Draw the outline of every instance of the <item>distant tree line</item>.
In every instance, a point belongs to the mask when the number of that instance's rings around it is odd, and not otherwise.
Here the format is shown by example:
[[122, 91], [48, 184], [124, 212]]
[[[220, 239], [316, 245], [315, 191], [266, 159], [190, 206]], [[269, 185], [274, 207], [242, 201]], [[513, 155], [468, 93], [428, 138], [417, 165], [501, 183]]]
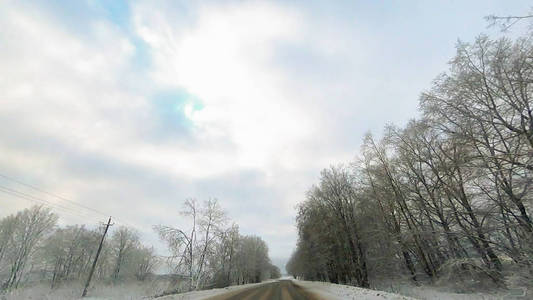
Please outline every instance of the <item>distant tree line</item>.
[[[254, 283], [281, 276], [279, 268], [273, 265], [268, 255], [268, 247], [262, 239], [256, 236], [242, 236], [236, 224], [227, 227], [228, 219], [216, 200], [210, 200], [200, 203], [194, 199], [190, 199], [185, 202], [185, 209], [180, 217], [191, 221], [190, 226], [180, 229], [159, 225], [153, 227], [167, 245], [171, 256], [163, 257], [156, 255], [154, 248], [143, 245], [136, 230], [123, 226], [117, 228], [106, 238], [95, 269], [93, 280], [114, 283], [130, 280], [144, 281], [153, 276], [156, 269], [161, 263], [166, 262], [171, 270], [169, 285], [165, 293], [172, 293], [241, 284]], [[57, 225], [58, 216], [45, 206], [34, 206], [17, 213], [0, 219], [0, 293], [38, 282], [48, 282], [51, 288], [56, 288], [63, 284], [83, 282], [87, 279], [103, 232], [103, 228], [89, 229], [82, 225], [72, 225], [61, 227]]]
[[273, 265], [268, 255], [268, 247], [262, 239], [256, 236], [244, 236], [240, 234], [237, 225], [228, 226], [229, 220], [215, 198], [200, 203], [195, 199], [187, 199], [184, 204], [185, 209], [181, 214], [191, 222], [186, 228], [177, 228], [159, 225], [154, 227], [161, 239], [166, 243], [171, 254], [167, 259], [168, 264], [175, 274], [182, 275], [171, 283], [165, 294], [209, 288], [260, 282], [267, 279], [277, 278], [281, 276], [279, 268]]
[[364, 139], [360, 157], [347, 165], [337, 166], [322, 171], [319, 183], [309, 189], [305, 201], [298, 206], [297, 225], [299, 238], [296, 250], [287, 265], [288, 273], [301, 278], [370, 287], [374, 278], [406, 276], [416, 283], [426, 280], [432, 281], [449, 275], [455, 281], [482, 280], [502, 287], [506, 285], [506, 275], [516, 271], [532, 283], [533, 265], [533, 226], [531, 218], [533, 199], [533, 48], [530, 34], [512, 41], [506, 38], [494, 40], [482, 35], [473, 44], [459, 43], [456, 56], [451, 60], [449, 72], [436, 77], [432, 88], [420, 97], [421, 118], [411, 121], [403, 128], [388, 125], [382, 138], [376, 139], [369, 134]]
[[[0, 220], [0, 284], [1, 290], [8, 290], [17, 288], [27, 283], [48, 281], [53, 289], [65, 282], [79, 281], [86, 279], [95, 256], [98, 244], [102, 235], [101, 229], [88, 229], [83, 225], [75, 225], [60, 227], [56, 225], [58, 218], [50, 209], [42, 206], [34, 206]], [[137, 232], [129, 227], [118, 227], [109, 238], [104, 241], [104, 246], [96, 267], [95, 279], [115, 281], [129, 279], [145, 280], [153, 272], [158, 260], [153, 248], [142, 245]]]

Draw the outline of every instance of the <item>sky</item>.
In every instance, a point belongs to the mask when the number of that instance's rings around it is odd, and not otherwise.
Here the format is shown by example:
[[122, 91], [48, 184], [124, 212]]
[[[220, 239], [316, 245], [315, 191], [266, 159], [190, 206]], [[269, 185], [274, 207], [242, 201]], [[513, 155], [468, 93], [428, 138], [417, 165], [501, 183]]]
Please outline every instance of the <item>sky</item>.
[[533, 5], [528, 1], [194, 1], [111, 1], [95, 0], [73, 1], [22, 1], [0, 0], [0, 218], [44, 200], [55, 207], [63, 225], [81, 223], [96, 226], [111, 214], [117, 223], [137, 228], [145, 241], [164, 251], [152, 229], [152, 225], [186, 226], [181, 212], [185, 198], [217, 198], [231, 220], [239, 225], [241, 233], [258, 235], [267, 242], [274, 262], [282, 267], [295, 247], [297, 236], [295, 224], [296, 205], [305, 199], [305, 191], [319, 179], [320, 170], [334, 164], [349, 162], [356, 156], [363, 137], [367, 132], [380, 133], [387, 123], [400, 125], [417, 116], [418, 98], [437, 75], [446, 70], [458, 40], [469, 42], [481, 33], [496, 37], [502, 34], [497, 28], [488, 28], [484, 15], [526, 15]]

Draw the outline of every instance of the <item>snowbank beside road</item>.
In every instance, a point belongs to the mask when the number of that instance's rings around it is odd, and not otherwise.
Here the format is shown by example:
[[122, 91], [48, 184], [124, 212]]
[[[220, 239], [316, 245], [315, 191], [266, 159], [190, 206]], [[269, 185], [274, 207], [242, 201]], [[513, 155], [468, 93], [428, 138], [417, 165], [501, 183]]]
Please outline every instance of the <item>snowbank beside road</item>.
[[166, 300], [200, 300], [216, 296], [222, 294], [228, 293], [240, 290], [249, 288], [270, 282], [273, 282], [270, 280], [259, 283], [247, 284], [243, 285], [231, 286], [223, 288], [214, 289], [208, 290], [196, 291], [185, 293], [165, 296], [157, 299]]
[[396, 294], [386, 292], [367, 289], [344, 285], [321, 282], [294, 280], [293, 283], [301, 287], [306, 291], [312, 293], [317, 296], [322, 300], [346, 300], [350, 299], [367, 300], [415, 300], [415, 298], [408, 297]]
[[[321, 300], [348, 300], [352, 299], [365, 300], [414, 300], [416, 299], [396, 294], [344, 285], [334, 284], [322, 282], [317, 282], [296, 280], [292, 280], [294, 284], [302, 288], [304, 291], [309, 292], [316, 296]], [[224, 288], [192, 292], [167, 296], [157, 299], [168, 300], [200, 300], [253, 287], [263, 284], [268, 282], [264, 282], [262, 283], [250, 284], [238, 286], [232, 286]]]

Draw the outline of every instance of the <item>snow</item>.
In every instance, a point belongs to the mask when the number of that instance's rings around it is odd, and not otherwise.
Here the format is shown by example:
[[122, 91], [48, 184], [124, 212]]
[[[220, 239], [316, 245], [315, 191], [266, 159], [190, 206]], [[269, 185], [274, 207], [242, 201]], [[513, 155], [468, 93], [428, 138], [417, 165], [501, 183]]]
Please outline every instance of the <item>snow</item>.
[[[85, 300], [137, 300], [146, 299], [161, 292], [166, 287], [166, 283], [157, 282], [137, 283], [132, 282], [114, 285], [103, 285], [99, 284], [89, 290], [89, 297], [83, 298]], [[49, 285], [40, 284], [26, 287], [15, 290], [4, 295], [0, 294], [0, 300], [24, 300], [28, 299], [51, 300], [68, 300], [81, 299], [80, 295], [83, 287], [80, 283], [67, 285], [52, 290]], [[266, 281], [262, 283], [249, 284], [209, 290], [197, 291], [161, 297], [156, 299], [169, 300], [199, 300], [215, 296], [221, 294], [251, 287], [270, 282], [272, 281]]]
[[[406, 300], [410, 299], [431, 300], [465, 300], [469, 299], [479, 300], [502, 299], [532, 299], [530, 295], [521, 290], [510, 290], [492, 294], [471, 293], [467, 294], [453, 293], [448, 290], [442, 289], [432, 286], [426, 286], [418, 287], [406, 284], [398, 284], [387, 288], [394, 293], [329, 283], [295, 280], [291, 278], [282, 278], [282, 280], [291, 280], [297, 285], [319, 297], [320, 300], [356, 299], [361, 300]], [[160, 293], [166, 287], [166, 283], [153, 281], [143, 283], [135, 282], [113, 285], [98, 285], [90, 289], [90, 297], [84, 299], [91, 300], [122, 300], [145, 299]], [[62, 300], [78, 299], [82, 289], [82, 284], [72, 284], [63, 286], [57, 289], [51, 290], [49, 286], [44, 284], [26, 287], [13, 291], [5, 295], [0, 295], [0, 299], [15, 300], [31, 299]], [[166, 296], [156, 299], [167, 300], [200, 300], [264, 284], [272, 281], [267, 282], [228, 287]]]
[[[134, 281], [118, 284], [107, 284], [97, 283], [89, 288], [89, 297], [83, 298], [89, 300], [125, 300], [142, 299], [160, 293], [167, 286], [166, 282], [151, 281], [143, 282]], [[26, 286], [9, 292], [4, 295], [0, 294], [0, 300], [24, 300], [28, 299], [49, 300], [70, 300], [79, 299], [83, 290], [83, 283], [69, 282], [55, 289], [51, 289], [49, 284], [35, 284], [30, 286]]]
[[166, 300], [199, 300], [208, 298], [216, 296], [222, 294], [230, 292], [248, 288], [256, 286], [270, 282], [273, 282], [270, 280], [259, 283], [247, 284], [243, 285], [233, 286], [222, 288], [191, 292], [166, 296], [157, 299]]
[[482, 292], [472, 293], [455, 293], [443, 287], [431, 286], [415, 286], [407, 284], [393, 286], [392, 291], [396, 293], [416, 298], [422, 300], [490, 300], [513, 299], [533, 299], [526, 288], [520, 288], [505, 290], [481, 293]]
[[[408, 297], [391, 293], [360, 288], [351, 286], [327, 283], [323, 282], [316, 282], [296, 280], [289, 278], [282, 278], [281, 280], [291, 279], [293, 283], [312, 293], [317, 296], [319, 296], [321, 300], [345, 300], [349, 299], [368, 300], [414, 300], [415, 298]], [[160, 298], [158, 299], [167, 300], [200, 300], [226, 293], [238, 290], [252, 287], [267, 283], [266, 281], [261, 283], [249, 284], [245, 285], [228, 287], [224, 288], [191, 292], [182, 294], [172, 295]]]
[[445, 289], [434, 286], [415, 286], [407, 284], [395, 285], [392, 291], [393, 293], [344, 285], [320, 282], [293, 280], [294, 283], [311, 292], [318, 296], [323, 297], [323, 300], [351, 299], [372, 300], [414, 299], [425, 300], [490, 300], [513, 299], [533, 299], [526, 288], [518, 289], [512, 289], [490, 293], [455, 293]]
[[[350, 299], [367, 300], [415, 300], [415, 298], [408, 297], [391, 293], [360, 288], [351, 286], [334, 284], [322, 282], [318, 282], [304, 281], [291, 279], [293, 283], [321, 298], [319, 300], [346, 300]], [[191, 292], [187, 293], [168, 296], [159, 298], [163, 300], [200, 300], [226, 293], [259, 285], [266, 283], [267, 282], [251, 284], [237, 286], [233, 286], [225, 288]], [[291, 278], [282, 278], [283, 281]]]
[[306, 291], [310, 292], [317, 296], [319, 296], [321, 300], [346, 300], [350, 299], [367, 300], [414, 300], [414, 298], [386, 292], [367, 289], [344, 285], [322, 282], [295, 280], [293, 280], [293, 283], [301, 287]]

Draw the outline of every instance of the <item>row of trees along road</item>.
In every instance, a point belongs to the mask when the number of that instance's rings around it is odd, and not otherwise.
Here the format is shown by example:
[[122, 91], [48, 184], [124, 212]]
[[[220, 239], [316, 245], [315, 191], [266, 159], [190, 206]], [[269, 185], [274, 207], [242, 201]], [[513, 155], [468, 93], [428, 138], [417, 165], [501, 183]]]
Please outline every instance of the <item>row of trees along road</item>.
[[[48, 281], [53, 289], [63, 282], [84, 281], [87, 277], [94, 259], [98, 244], [102, 236], [102, 228], [91, 230], [82, 225], [76, 225], [61, 227], [56, 225], [58, 218], [50, 209], [42, 206], [35, 206], [0, 220], [0, 290], [7, 290], [14, 289], [24, 284], [39, 281]], [[145, 280], [154, 270], [158, 261], [153, 248], [142, 245], [137, 232], [131, 228], [119, 227], [105, 242], [96, 267], [95, 276], [96, 280], [110, 280], [114, 281], [128, 279]]]
[[[260, 237], [240, 235], [237, 225], [227, 226], [228, 219], [216, 200], [210, 200], [200, 203], [194, 199], [190, 199], [185, 202], [185, 210], [181, 217], [192, 222], [185, 230], [159, 225], [154, 228], [163, 241], [167, 243], [171, 254], [166, 261], [171, 268], [172, 274], [170, 283], [165, 293], [172, 293], [238, 284], [253, 283], [268, 279], [281, 277], [280, 270], [270, 262], [267, 244]], [[88, 277], [104, 228], [88, 229], [83, 225], [57, 226], [58, 217], [50, 209], [43, 206], [35, 206], [0, 220], [0, 291], [6, 291], [37, 282], [49, 282], [51, 289], [68, 282], [84, 282]], [[94, 276], [95, 281], [114, 282], [129, 280], [143, 281], [152, 276], [165, 260], [155, 254], [154, 248], [143, 245], [137, 232], [133, 229], [122, 226], [114, 230], [110, 236], [106, 238], [95, 269]]]
[[299, 235], [298, 246], [286, 268], [291, 274], [307, 279], [346, 283], [369, 287], [373, 279], [406, 275], [415, 282], [440, 279], [448, 275], [459, 282], [469, 278], [504, 287], [510, 270], [533, 283], [533, 226], [531, 218], [533, 195], [533, 48], [530, 34], [523, 38], [492, 40], [482, 35], [472, 44], [459, 43], [455, 57], [451, 60], [449, 72], [438, 77], [429, 91], [422, 94], [420, 101], [421, 119], [411, 121], [403, 128], [388, 125], [382, 138], [377, 140], [368, 134], [364, 140], [360, 157], [348, 165], [332, 167], [322, 172], [320, 182], [308, 191], [306, 200], [298, 206], [297, 224]]
[[[281, 277], [279, 268], [273, 265], [268, 255], [268, 248], [266, 244], [261, 238], [254, 236], [244, 236], [239, 233], [238, 226], [234, 225], [228, 226], [229, 221], [225, 213], [219, 205], [216, 199], [211, 199], [201, 203], [194, 199], [185, 200], [182, 216], [188, 218], [190, 224], [185, 228], [177, 228], [159, 225], [154, 227], [161, 239], [167, 244], [170, 255], [167, 259], [167, 263], [172, 269], [174, 274], [183, 274], [171, 283], [165, 294], [216, 287], [260, 282], [266, 279]], [[187, 279], [185, 284], [178, 279]]]

